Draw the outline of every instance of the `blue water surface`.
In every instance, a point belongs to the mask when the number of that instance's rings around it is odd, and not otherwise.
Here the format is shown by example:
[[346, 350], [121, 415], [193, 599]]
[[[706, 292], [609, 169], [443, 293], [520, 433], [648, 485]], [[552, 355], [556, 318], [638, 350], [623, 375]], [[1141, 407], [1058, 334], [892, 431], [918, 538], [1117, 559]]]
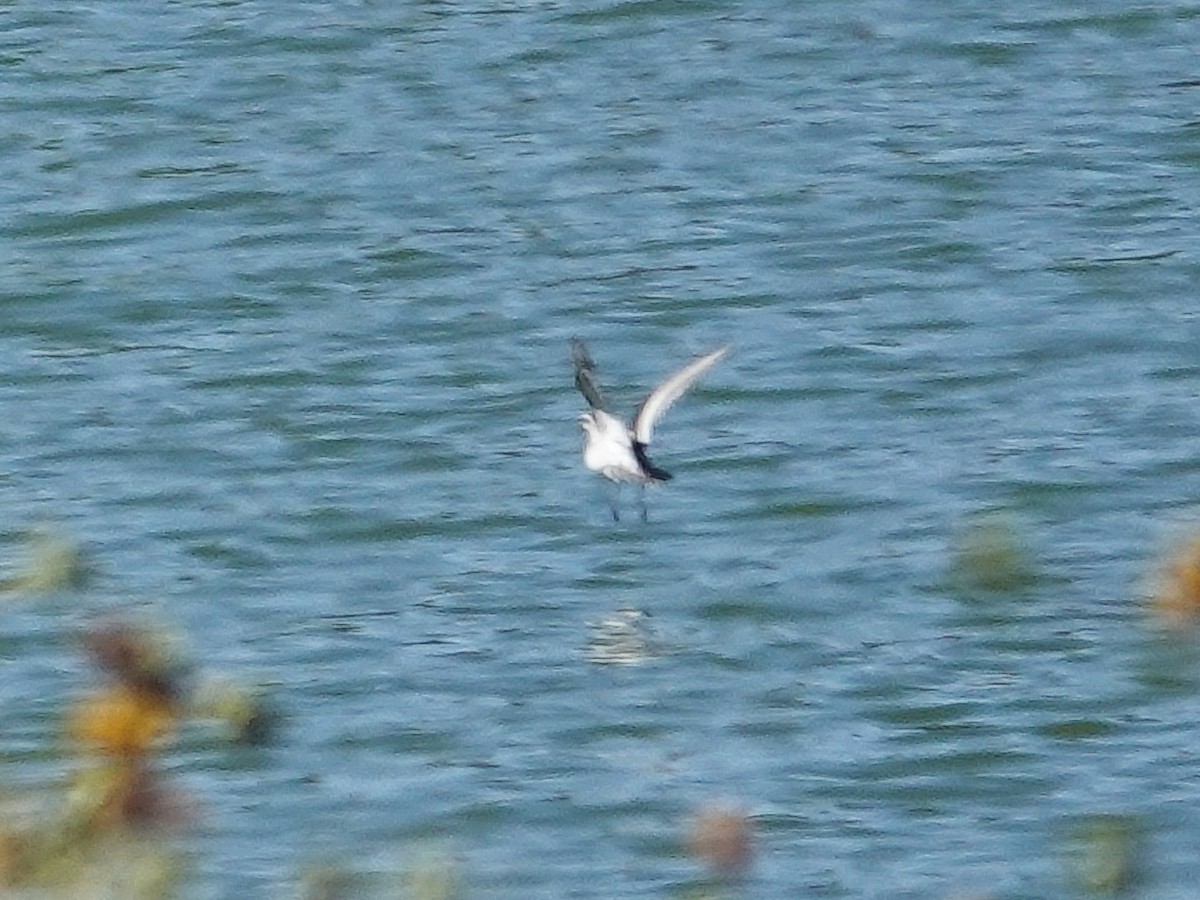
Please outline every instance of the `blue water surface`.
[[[1196, 652], [1187, 636], [1165, 637], [1145, 612], [1147, 580], [1165, 546], [1194, 522], [1200, 482], [1197, 458], [1200, 88], [1195, 72], [1198, 9], [1187, 5], [656, 1], [74, 4], [15, 1], [0, 10], [0, 498], [10, 559], [26, 529], [45, 523], [84, 545], [97, 573], [84, 589], [0, 610], [0, 779], [12, 788], [55, 784], [74, 763], [51, 753], [67, 705], [91, 678], [73, 638], [99, 616], [143, 617], [175, 630], [199, 670], [265, 686], [284, 723], [267, 747], [242, 752], [187, 729], [162, 761], [202, 812], [189, 834], [189, 897], [295, 896], [311, 867], [331, 863], [367, 875], [367, 896], [384, 895], [425, 853], [449, 858], [469, 897], [1044, 897], [1088, 893], [1070, 862], [1074, 837], [1100, 816], [1132, 823], [1142, 849], [1132, 897], [1190, 898], [1198, 829]], [[676, 480], [648, 493], [646, 524], [628, 488], [614, 524], [603, 485], [582, 467], [567, 340], [586, 338], [611, 397], [629, 413], [650, 384], [694, 354], [730, 342], [734, 353], [661, 424], [653, 452]], [[690, 817], [709, 807], [744, 809], [754, 834], [756, 861], [738, 880], [715, 883], [685, 846]], [[997, 522], [1022, 553], [1020, 576], [996, 588], [960, 565], [979, 521]]]

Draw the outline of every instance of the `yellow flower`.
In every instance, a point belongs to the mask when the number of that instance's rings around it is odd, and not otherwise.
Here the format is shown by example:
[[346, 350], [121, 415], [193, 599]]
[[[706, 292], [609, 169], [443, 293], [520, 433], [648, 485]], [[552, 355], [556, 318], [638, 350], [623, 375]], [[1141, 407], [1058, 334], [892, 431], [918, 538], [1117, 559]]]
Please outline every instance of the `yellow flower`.
[[172, 730], [176, 717], [174, 709], [159, 693], [126, 686], [118, 686], [87, 699], [76, 708], [71, 717], [69, 733], [74, 741], [95, 752], [113, 756], [129, 757], [142, 755]]
[[1169, 625], [1180, 627], [1195, 623], [1200, 616], [1200, 537], [1194, 537], [1182, 544], [1166, 562], [1161, 569], [1152, 593], [1152, 603], [1155, 610]]

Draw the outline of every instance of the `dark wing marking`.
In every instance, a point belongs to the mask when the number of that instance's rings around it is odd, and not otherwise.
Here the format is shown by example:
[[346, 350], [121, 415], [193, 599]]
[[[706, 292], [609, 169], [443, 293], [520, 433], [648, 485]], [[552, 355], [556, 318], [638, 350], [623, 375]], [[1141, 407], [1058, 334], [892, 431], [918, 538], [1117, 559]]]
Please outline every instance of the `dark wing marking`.
[[583, 342], [577, 338], [572, 338], [571, 343], [571, 355], [574, 368], [574, 382], [576, 386], [583, 395], [591, 408], [605, 410], [606, 405], [596, 377], [596, 366]]
[[645, 473], [650, 479], [658, 481], [667, 481], [672, 479], [673, 475], [665, 470], [655, 465], [648, 457], [646, 453], [646, 445], [639, 441], [633, 440], [632, 446], [635, 457]]

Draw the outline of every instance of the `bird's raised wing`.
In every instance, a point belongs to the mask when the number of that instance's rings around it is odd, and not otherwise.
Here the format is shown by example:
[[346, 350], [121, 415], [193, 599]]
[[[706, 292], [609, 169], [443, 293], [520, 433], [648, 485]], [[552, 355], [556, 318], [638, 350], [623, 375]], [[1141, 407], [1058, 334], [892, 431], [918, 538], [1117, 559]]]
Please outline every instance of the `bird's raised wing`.
[[584, 343], [579, 338], [571, 338], [571, 356], [574, 369], [574, 382], [592, 409], [606, 409], [606, 405], [596, 377], [596, 365], [590, 356]]
[[635, 440], [646, 446], [650, 443], [654, 426], [676, 400], [684, 393], [705, 373], [729, 353], [730, 348], [725, 346], [696, 359], [671, 375], [653, 390], [641, 403], [634, 418], [633, 429]]

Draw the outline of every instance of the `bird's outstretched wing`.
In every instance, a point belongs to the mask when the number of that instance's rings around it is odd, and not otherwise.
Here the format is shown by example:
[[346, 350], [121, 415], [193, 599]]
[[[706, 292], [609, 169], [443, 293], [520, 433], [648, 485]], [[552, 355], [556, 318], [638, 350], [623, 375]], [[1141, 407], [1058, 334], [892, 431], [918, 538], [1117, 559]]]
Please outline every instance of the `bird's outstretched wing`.
[[670, 376], [660, 384], [643, 400], [636, 413], [633, 425], [634, 439], [644, 445], [650, 444], [654, 426], [676, 400], [684, 393], [705, 373], [729, 353], [730, 347], [724, 346], [694, 360]]
[[606, 405], [596, 377], [596, 366], [583, 342], [577, 338], [571, 338], [571, 355], [574, 368], [574, 382], [592, 409], [606, 409]]

